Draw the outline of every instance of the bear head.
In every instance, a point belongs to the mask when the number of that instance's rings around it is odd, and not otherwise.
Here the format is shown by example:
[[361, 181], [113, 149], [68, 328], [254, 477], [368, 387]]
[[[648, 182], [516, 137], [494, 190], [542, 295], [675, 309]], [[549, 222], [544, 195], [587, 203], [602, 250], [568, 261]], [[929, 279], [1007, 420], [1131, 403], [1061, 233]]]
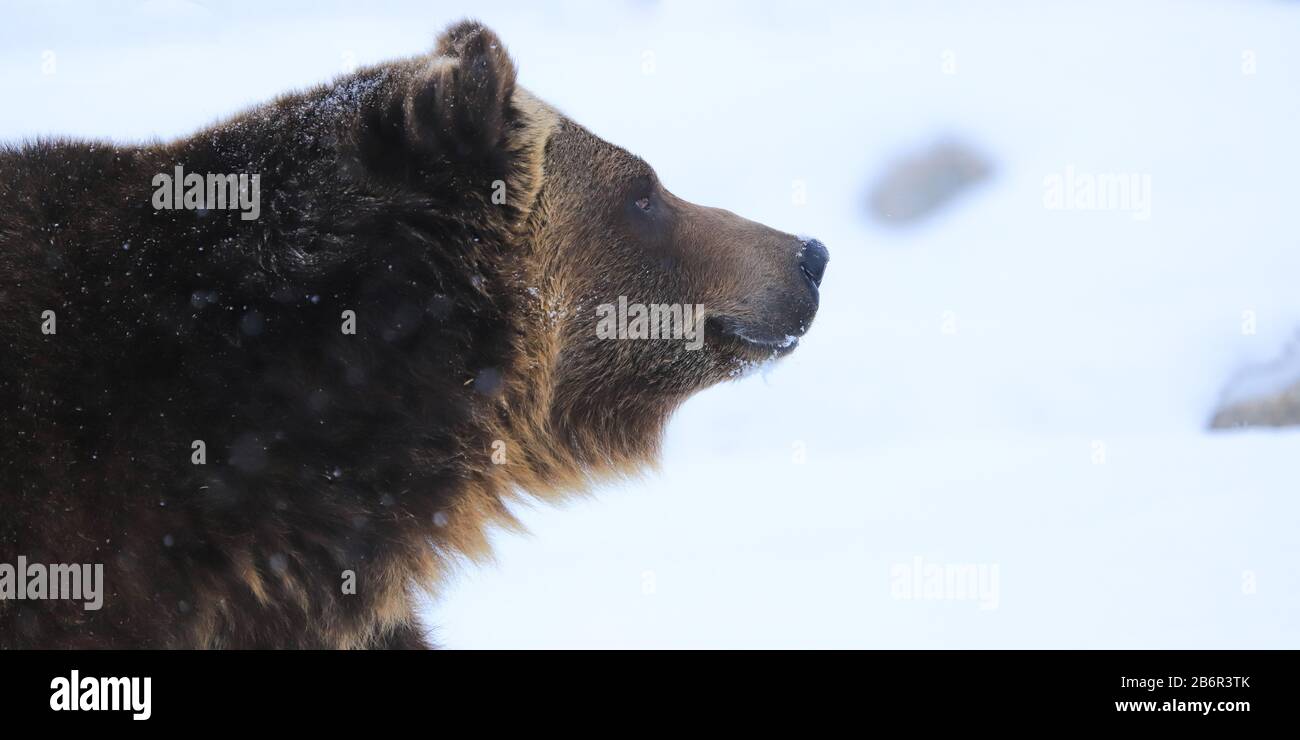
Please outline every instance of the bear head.
[[478, 23], [466, 20], [445, 31], [432, 54], [414, 61], [400, 111], [406, 145], [431, 154], [456, 182], [475, 192], [476, 205], [499, 212], [517, 311], [518, 362], [500, 378], [499, 404], [511, 406], [496, 434], [524, 451], [533, 475], [516, 483], [530, 490], [564, 488], [602, 471], [624, 470], [654, 458], [667, 417], [689, 395], [793, 351], [815, 316], [829, 253], [819, 241], [778, 231], [725, 210], [688, 202], [670, 192], [647, 162], [585, 129], [517, 84], [515, 66], [498, 36]]

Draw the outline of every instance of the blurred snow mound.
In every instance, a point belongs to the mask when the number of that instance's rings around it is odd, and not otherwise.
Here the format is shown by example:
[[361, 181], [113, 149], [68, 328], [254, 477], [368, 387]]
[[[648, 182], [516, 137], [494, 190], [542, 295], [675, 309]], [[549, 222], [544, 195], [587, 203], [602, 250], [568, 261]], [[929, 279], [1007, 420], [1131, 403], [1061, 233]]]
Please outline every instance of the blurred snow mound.
[[884, 222], [899, 224], [919, 221], [953, 201], [956, 196], [988, 177], [993, 168], [985, 158], [966, 145], [954, 140], [938, 142], [925, 151], [907, 156], [894, 164], [874, 188], [869, 205], [876, 218]]
[[1268, 365], [1247, 369], [1239, 374], [1226, 389], [1219, 409], [1210, 422], [1211, 429], [1222, 429], [1248, 427], [1276, 427], [1300, 425], [1300, 337], [1296, 337], [1278, 360]]

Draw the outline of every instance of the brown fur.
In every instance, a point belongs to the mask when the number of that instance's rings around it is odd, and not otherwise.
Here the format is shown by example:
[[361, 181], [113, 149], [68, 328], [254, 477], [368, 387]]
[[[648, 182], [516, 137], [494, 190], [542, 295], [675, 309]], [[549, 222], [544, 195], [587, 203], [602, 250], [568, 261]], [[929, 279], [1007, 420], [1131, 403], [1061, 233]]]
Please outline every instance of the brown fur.
[[[195, 136], [155, 148], [47, 141], [0, 154], [0, 201], [17, 204], [0, 215], [0, 345], [15, 361], [0, 368], [1, 498], [9, 517], [0, 526], [0, 563], [20, 554], [60, 562], [105, 562], [109, 593], [102, 612], [82, 612], [78, 603], [0, 601], [0, 645], [67, 647], [420, 647], [425, 638], [413, 611], [416, 592], [436, 589], [461, 557], [485, 558], [489, 526], [516, 527], [507, 502], [521, 492], [547, 499], [569, 494], [652, 463], [668, 415], [692, 393], [790, 351], [815, 314], [825, 248], [721, 211], [686, 203], [662, 188], [645, 162], [596, 137], [515, 84], [515, 67], [497, 36], [472, 22], [449, 28], [431, 55], [361, 70], [330, 85], [280, 99]], [[150, 211], [146, 183], [179, 162], [192, 172], [262, 172], [265, 209], [258, 222], [241, 222], [234, 214]], [[692, 352], [677, 341], [613, 341], [595, 336], [595, 308], [621, 297], [644, 303], [703, 304], [708, 318], [705, 347]], [[60, 312], [58, 337], [40, 337], [35, 316], [51, 305]], [[213, 446], [208, 466], [189, 464], [189, 441], [199, 437]], [[339, 573], [348, 568], [360, 576], [357, 595], [339, 595]], [[341, 309], [357, 310], [358, 336], [339, 336]], [[506, 203], [492, 202], [496, 182], [505, 182]]]

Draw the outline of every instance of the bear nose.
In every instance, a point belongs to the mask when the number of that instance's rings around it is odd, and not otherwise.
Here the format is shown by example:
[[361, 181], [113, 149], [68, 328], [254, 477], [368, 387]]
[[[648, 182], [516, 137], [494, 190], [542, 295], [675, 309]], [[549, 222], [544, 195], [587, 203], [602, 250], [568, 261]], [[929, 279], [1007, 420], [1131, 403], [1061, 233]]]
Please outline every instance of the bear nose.
[[802, 247], [799, 254], [799, 266], [804, 275], [816, 286], [820, 286], [829, 260], [829, 253], [827, 249], [819, 240], [813, 239], [802, 240]]

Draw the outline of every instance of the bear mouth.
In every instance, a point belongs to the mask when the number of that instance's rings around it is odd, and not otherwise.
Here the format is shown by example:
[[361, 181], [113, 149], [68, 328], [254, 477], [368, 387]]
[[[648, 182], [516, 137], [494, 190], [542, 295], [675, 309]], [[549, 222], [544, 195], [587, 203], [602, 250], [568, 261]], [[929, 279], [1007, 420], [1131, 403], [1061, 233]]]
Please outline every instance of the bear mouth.
[[800, 339], [798, 335], [779, 333], [766, 329], [747, 325], [731, 316], [710, 317], [710, 325], [723, 340], [765, 357], [780, 357], [790, 353], [798, 346]]

